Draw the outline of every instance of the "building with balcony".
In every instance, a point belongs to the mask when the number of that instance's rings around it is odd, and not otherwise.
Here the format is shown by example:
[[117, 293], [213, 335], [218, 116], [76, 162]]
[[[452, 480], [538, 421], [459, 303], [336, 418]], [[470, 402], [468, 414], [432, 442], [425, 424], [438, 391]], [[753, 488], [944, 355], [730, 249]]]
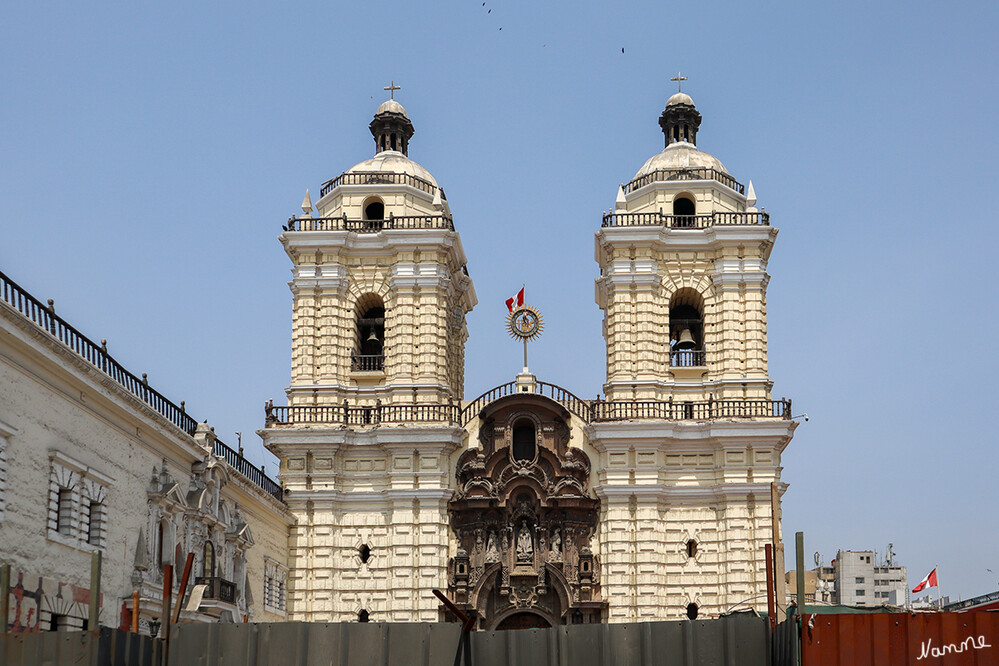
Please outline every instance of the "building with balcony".
[[[0, 563], [11, 566], [8, 630], [25, 632], [87, 628], [93, 551], [102, 552], [100, 623], [115, 626], [129, 622], [134, 612], [133, 593], [138, 592], [140, 631], [150, 632], [150, 623], [161, 623], [164, 588], [170, 589], [173, 606], [183, 599], [182, 621], [273, 621], [285, 618], [284, 604], [264, 595], [269, 584], [286, 579], [288, 531], [295, 519], [284, 505], [279, 485], [218, 438], [209, 426], [190, 417], [183, 401], [178, 406], [114, 360], [103, 341], [97, 345], [56, 314], [53, 302], [44, 304], [0, 272]], [[195, 556], [187, 587], [181, 590], [181, 575], [190, 552]]]
[[765, 546], [779, 530], [771, 497], [782, 495], [781, 455], [796, 429], [789, 400], [773, 398], [767, 366], [766, 317], [767, 265], [778, 231], [757, 207], [755, 193], [731, 176], [719, 160], [695, 146], [701, 118], [690, 97], [680, 92], [669, 99], [659, 121], [666, 144], [623, 186], [595, 233], [596, 301], [603, 314], [607, 376], [602, 399], [585, 400], [524, 370], [516, 378], [470, 401], [463, 396], [466, 316], [477, 303], [458, 229], [443, 190], [428, 170], [408, 157], [415, 126], [394, 98], [380, 105], [370, 125], [377, 153], [323, 184], [315, 206], [307, 193], [300, 215], [289, 220], [279, 238], [293, 266], [292, 366], [287, 405], [268, 404], [262, 438], [278, 459], [287, 508], [296, 516], [289, 545], [289, 610], [294, 619], [321, 621], [432, 621], [449, 617], [431, 591], [442, 589], [483, 628], [537, 627], [569, 623], [645, 621], [716, 615], [737, 608], [766, 609]]

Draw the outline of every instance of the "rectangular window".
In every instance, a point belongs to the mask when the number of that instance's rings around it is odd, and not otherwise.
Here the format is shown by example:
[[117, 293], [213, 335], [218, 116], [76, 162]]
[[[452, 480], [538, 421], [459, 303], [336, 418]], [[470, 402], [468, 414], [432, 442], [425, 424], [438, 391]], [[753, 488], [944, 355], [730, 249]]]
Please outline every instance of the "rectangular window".
[[265, 610], [271, 612], [283, 614], [286, 610], [286, 582], [287, 570], [282, 566], [273, 561], [265, 560], [264, 601]]
[[103, 519], [104, 506], [101, 502], [90, 501], [88, 505], [87, 516], [87, 542], [91, 545], [100, 548], [104, 546], [104, 517]]
[[7, 464], [6, 441], [7, 440], [0, 436], [0, 519], [3, 518], [5, 506], [5, 493], [7, 473]]
[[861, 589], [857, 589], [859, 590], [856, 590], [856, 596], [865, 596], [865, 590]]
[[72, 490], [65, 488], [59, 488], [57, 495], [57, 504], [56, 508], [57, 520], [57, 532], [65, 536], [73, 536], [72, 516], [73, 512], [73, 494]]
[[856, 577], [856, 581], [854, 581], [858, 584], [862, 584], [865, 582], [865, 578], [863, 577]]

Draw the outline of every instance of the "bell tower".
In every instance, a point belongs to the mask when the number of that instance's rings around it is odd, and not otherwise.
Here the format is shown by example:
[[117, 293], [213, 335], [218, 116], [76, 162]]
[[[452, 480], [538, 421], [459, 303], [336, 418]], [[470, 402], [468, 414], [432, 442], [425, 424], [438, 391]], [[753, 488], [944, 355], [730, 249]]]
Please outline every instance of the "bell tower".
[[267, 426], [259, 432], [269, 450], [280, 458], [285, 498], [298, 520], [291, 536], [292, 579], [289, 592], [291, 618], [308, 621], [436, 621], [438, 603], [431, 590], [446, 586], [451, 457], [456, 456], [464, 433], [459, 423], [464, 376], [465, 319], [477, 300], [445, 193], [431, 174], [407, 155], [414, 128], [403, 106], [392, 97], [379, 107], [370, 125], [377, 153], [323, 184], [315, 207], [307, 191], [301, 214], [290, 219], [279, 238], [292, 264], [292, 364], [287, 406], [267, 405]]
[[605, 214], [594, 241], [597, 265], [596, 300], [604, 314], [603, 329], [606, 346], [606, 400], [596, 402], [587, 435], [603, 471], [593, 487], [605, 513], [598, 530], [605, 597], [612, 599], [608, 619], [612, 622], [712, 617], [733, 608], [766, 609], [765, 547], [779, 532], [779, 496], [787, 486], [780, 481], [780, 458], [795, 429], [789, 401], [772, 399], [767, 363], [767, 264], [777, 236], [768, 214], [757, 209], [752, 183], [746, 188], [731, 175], [720, 160], [695, 146], [702, 118], [690, 96], [679, 91], [668, 99], [659, 123], [665, 136], [665, 149], [649, 159], [628, 183], [619, 188], [613, 210]]

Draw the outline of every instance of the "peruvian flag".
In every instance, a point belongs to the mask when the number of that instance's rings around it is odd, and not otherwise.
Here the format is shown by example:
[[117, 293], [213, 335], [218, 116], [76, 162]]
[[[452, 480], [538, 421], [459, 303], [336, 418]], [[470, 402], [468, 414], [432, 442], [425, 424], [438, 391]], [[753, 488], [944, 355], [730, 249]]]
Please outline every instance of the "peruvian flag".
[[517, 296], [507, 299], [505, 302], [510, 312], [512, 312], [516, 306], [517, 307], [523, 306], [524, 302], [525, 287], [521, 287], [523, 288], [515, 295]]
[[919, 592], [928, 587], [938, 587], [937, 570], [936, 566], [916, 587], [912, 589], [913, 593]]

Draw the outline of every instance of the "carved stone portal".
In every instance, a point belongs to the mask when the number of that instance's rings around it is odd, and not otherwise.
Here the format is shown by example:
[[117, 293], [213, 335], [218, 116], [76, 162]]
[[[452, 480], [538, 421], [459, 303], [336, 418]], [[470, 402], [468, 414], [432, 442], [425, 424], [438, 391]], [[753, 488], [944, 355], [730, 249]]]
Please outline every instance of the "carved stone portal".
[[458, 489], [449, 504], [449, 522], [460, 543], [456, 556], [448, 563], [449, 595], [465, 613], [475, 612], [481, 629], [540, 626], [601, 621], [607, 605], [600, 596], [598, 559], [588, 547], [597, 524], [599, 500], [591, 496], [589, 486], [590, 463], [584, 451], [570, 446], [569, 414], [558, 403], [536, 394], [515, 394], [490, 403], [480, 415], [479, 448], [469, 449], [459, 459], [456, 471]]

